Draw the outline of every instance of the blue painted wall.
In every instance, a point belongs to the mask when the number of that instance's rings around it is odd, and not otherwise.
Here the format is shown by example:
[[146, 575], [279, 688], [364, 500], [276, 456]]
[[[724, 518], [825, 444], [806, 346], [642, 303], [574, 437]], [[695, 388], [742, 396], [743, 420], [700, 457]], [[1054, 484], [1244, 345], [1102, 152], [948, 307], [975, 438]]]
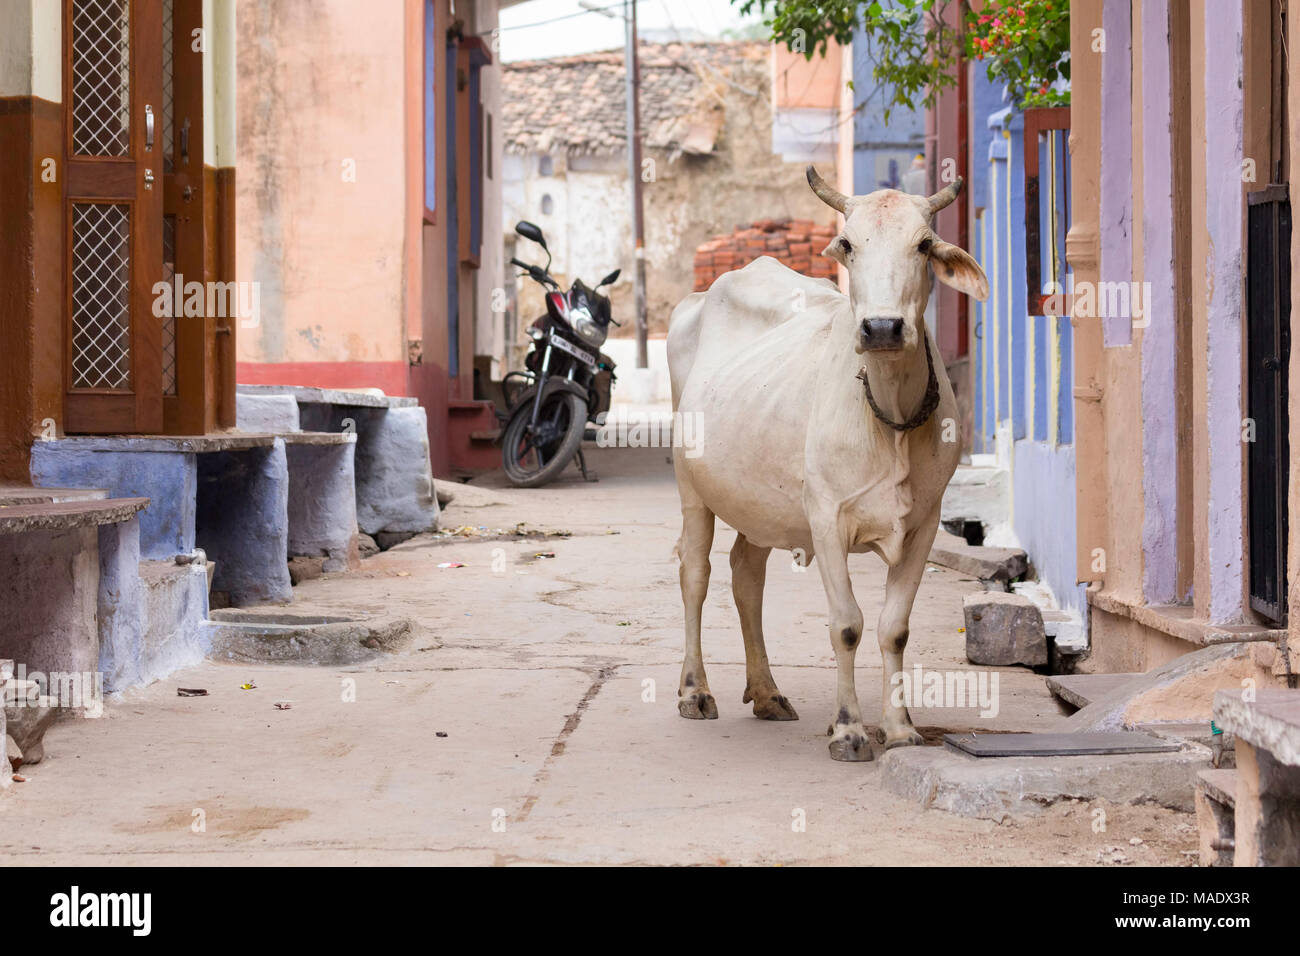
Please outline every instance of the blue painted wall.
[[[1012, 471], [1011, 527], [1042, 581], [1052, 588], [1061, 607], [1074, 610], [1086, 619], [1084, 588], [1075, 582], [1075, 468], [1072, 408], [1072, 334], [1068, 317], [1030, 315], [1026, 275], [1023, 113], [1004, 104], [1002, 93], [978, 68], [972, 78], [973, 136], [972, 193], [975, 209], [972, 231], [972, 251], [989, 276], [990, 298], [975, 308], [974, 452], [994, 453], [999, 425], [1010, 435], [1009, 447], [1002, 449]], [[1053, 278], [1069, 288], [1064, 256], [1064, 238], [1069, 224], [1067, 155], [1064, 133], [1054, 133], [1054, 141], [1039, 140], [1041, 266], [1044, 284]]]
[[925, 110], [894, 107], [887, 125], [884, 120], [883, 101], [872, 77], [872, 67], [867, 55], [867, 40], [860, 29], [855, 35], [852, 46], [853, 62], [853, 93], [856, 110], [854, 121], [854, 152], [853, 165], [855, 194], [864, 194], [882, 188], [902, 188], [901, 177], [909, 170], [914, 155], [924, 151], [925, 135]]

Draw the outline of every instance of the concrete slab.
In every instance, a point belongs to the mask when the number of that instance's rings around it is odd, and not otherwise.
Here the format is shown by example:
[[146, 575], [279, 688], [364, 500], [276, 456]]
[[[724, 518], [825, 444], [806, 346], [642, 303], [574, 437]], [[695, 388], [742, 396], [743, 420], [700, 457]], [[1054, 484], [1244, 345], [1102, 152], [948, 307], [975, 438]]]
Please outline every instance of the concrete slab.
[[1209, 767], [1210, 752], [1199, 745], [1187, 744], [1174, 752], [1064, 757], [1032, 757], [976, 758], [946, 748], [924, 747], [899, 748], [886, 752], [881, 761], [882, 784], [888, 791], [931, 807], [962, 815], [1000, 821], [1013, 816], [1037, 813], [1044, 807], [1065, 800], [1101, 800], [1121, 804], [1152, 803], [1188, 812], [1193, 809], [1193, 792], [1196, 773]]
[[31, 486], [0, 483], [0, 507], [13, 505], [47, 503], [69, 501], [82, 501], [99, 500], [108, 497], [108, 492], [104, 489], [52, 488], [42, 488]]
[[191, 453], [196, 454], [241, 450], [272, 445], [276, 436], [271, 433], [237, 432], [232, 431], [192, 436], [137, 435], [75, 436], [37, 442], [33, 446], [43, 446], [43, 452], [72, 454], [87, 452]]
[[1198, 775], [1199, 783], [1211, 797], [1220, 803], [1231, 808], [1235, 802], [1237, 771], [1230, 769], [1209, 769], [1200, 771]]
[[1247, 700], [1241, 691], [1219, 691], [1214, 698], [1214, 718], [1220, 728], [1259, 749], [1265, 750], [1279, 763], [1293, 767], [1300, 766], [1300, 690], [1261, 688], [1255, 692], [1253, 700]]
[[58, 531], [82, 527], [97, 526], [134, 520], [137, 514], [149, 505], [148, 498], [115, 498], [111, 499], [63, 501], [48, 503], [31, 503], [0, 506], [0, 534], [21, 534], [33, 531]]
[[1027, 556], [1022, 549], [976, 546], [968, 544], [964, 539], [941, 529], [937, 534], [929, 556], [929, 562], [967, 574], [982, 581], [989, 581], [1004, 585], [1025, 575], [1028, 570]]
[[418, 399], [406, 396], [387, 396], [377, 389], [355, 390], [336, 389], [296, 386], [268, 385], [237, 385], [237, 394], [251, 396], [267, 396], [284, 395], [291, 396], [301, 404], [323, 404], [358, 407], [387, 408], [402, 408], [418, 406]]
[[1086, 755], [1108, 755], [1132, 753], [1163, 753], [1179, 749], [1179, 744], [1160, 739], [1144, 733], [1119, 731], [1100, 733], [1042, 733], [981, 734], [977, 733], [947, 734], [942, 738], [946, 746], [981, 759], [1003, 757], [1038, 756], [1072, 757]]
[[1116, 674], [1084, 674], [1054, 675], [1046, 678], [1047, 687], [1056, 697], [1077, 708], [1083, 708], [1099, 698], [1116, 690], [1135, 678], [1143, 676], [1139, 673], [1118, 673]]
[[1183, 655], [1164, 665], [1104, 693], [1065, 720], [1061, 729], [1076, 732], [1131, 729], [1139, 724], [1198, 722], [1208, 725], [1211, 718], [1215, 690], [1227, 688], [1241, 689], [1243, 680], [1252, 679], [1266, 687], [1273, 679], [1256, 665], [1252, 656], [1251, 643], [1214, 645]]
[[327, 616], [298, 613], [263, 613], [232, 610], [214, 610], [210, 621], [205, 626], [206, 638], [211, 647], [211, 655], [215, 660], [327, 665], [336, 666], [360, 663], [405, 647], [414, 635], [414, 624], [406, 618], [372, 618], [364, 614], [351, 617], [339, 615]]

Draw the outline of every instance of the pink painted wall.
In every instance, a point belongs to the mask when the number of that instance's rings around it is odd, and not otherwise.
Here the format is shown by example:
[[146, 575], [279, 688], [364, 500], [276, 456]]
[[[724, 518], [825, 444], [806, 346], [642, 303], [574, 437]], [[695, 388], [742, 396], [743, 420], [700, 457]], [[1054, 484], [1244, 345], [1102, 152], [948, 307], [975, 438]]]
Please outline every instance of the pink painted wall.
[[[238, 109], [237, 278], [260, 283], [261, 325], [240, 330], [238, 356], [241, 363], [359, 363], [402, 363], [406, 362], [405, 297], [412, 275], [407, 268], [406, 84], [404, 70], [409, 14], [402, 2], [324, 4], [302, 0], [281, 0], [273, 4], [239, 0], [237, 15], [239, 41]], [[379, 385], [370, 381], [355, 381], [356, 386]]]

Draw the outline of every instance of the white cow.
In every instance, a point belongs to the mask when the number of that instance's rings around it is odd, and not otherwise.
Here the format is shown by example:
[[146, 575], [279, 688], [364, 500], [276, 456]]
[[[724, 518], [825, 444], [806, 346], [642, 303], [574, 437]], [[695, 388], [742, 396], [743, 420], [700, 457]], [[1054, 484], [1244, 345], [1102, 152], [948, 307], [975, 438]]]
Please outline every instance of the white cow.
[[847, 553], [874, 551], [889, 565], [885, 603], [876, 629], [884, 670], [882, 727], [886, 748], [921, 742], [906, 707], [891, 703], [890, 677], [901, 670], [910, 613], [939, 519], [941, 498], [960, 458], [956, 402], [941, 358], [922, 317], [929, 297], [931, 267], [939, 280], [982, 301], [989, 295], [985, 274], [967, 252], [938, 238], [931, 229], [932, 216], [958, 196], [960, 180], [928, 199], [888, 189], [853, 198], [835, 191], [809, 166], [808, 182], [819, 197], [846, 216], [842, 230], [823, 253], [847, 267], [850, 291], [847, 297], [829, 280], [807, 278], [766, 257], [719, 278], [707, 292], [688, 295], [673, 312], [667, 343], [675, 412], [697, 416], [707, 438], [690, 456], [675, 447], [674, 462], [683, 513], [680, 578], [686, 618], [685, 656], [679, 689], [679, 713], [688, 718], [717, 718], [701, 655], [701, 612], [710, 572], [709, 555], [717, 516], [738, 532], [730, 563], [747, 660], [746, 701], [759, 718], [797, 720], [795, 709], [776, 687], [767, 658], [761, 624], [766, 561], [773, 547], [817, 559], [829, 607], [829, 630], [838, 670], [836, 704], [830, 726], [830, 755], [836, 760], [872, 760], [854, 683], [854, 660], [864, 620], [851, 589]]

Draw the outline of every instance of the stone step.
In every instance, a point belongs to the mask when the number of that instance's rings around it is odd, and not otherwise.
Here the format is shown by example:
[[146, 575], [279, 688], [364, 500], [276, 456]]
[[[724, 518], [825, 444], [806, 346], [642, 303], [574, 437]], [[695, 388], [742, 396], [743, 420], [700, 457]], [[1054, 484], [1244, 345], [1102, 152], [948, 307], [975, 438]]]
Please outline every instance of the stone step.
[[1201, 771], [1198, 775], [1198, 785], [1210, 798], [1227, 807], [1235, 806], [1236, 787], [1238, 775], [1236, 769], [1210, 769]]
[[964, 573], [983, 581], [996, 583], [1004, 589], [1007, 584], [1024, 576], [1028, 570], [1027, 554], [1021, 549], [969, 545], [964, 539], [941, 529], [937, 534], [928, 559], [932, 563]]
[[1077, 708], [1083, 708], [1100, 697], [1117, 689], [1127, 682], [1142, 676], [1140, 673], [1116, 673], [1114, 674], [1086, 674], [1056, 675], [1048, 677], [1046, 681], [1047, 687], [1052, 694], [1063, 701]]

